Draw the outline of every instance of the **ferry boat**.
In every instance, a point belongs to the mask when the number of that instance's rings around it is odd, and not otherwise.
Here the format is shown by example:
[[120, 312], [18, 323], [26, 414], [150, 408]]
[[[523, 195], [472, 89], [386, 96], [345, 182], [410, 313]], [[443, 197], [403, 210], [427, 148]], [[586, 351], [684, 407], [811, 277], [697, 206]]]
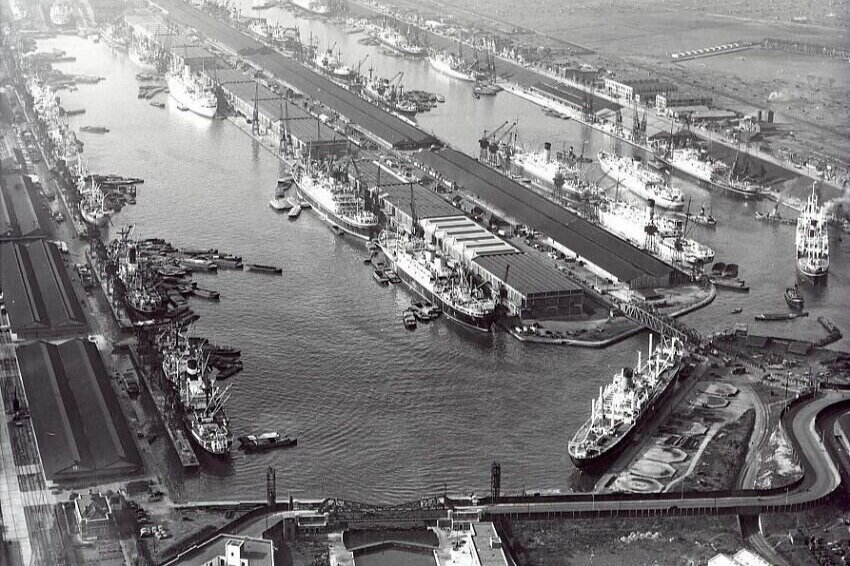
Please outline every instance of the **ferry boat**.
[[383, 28], [377, 35], [377, 39], [380, 44], [397, 53], [407, 56], [416, 57], [420, 57], [426, 54], [425, 48], [420, 45], [413, 43], [403, 34], [396, 30], [389, 28]]
[[365, 210], [365, 202], [348, 182], [313, 165], [308, 169], [301, 166], [296, 167], [294, 177], [298, 194], [331, 225], [336, 226], [348, 233], [365, 240], [371, 239], [377, 231], [378, 220], [374, 213]]
[[204, 85], [200, 78], [191, 73], [189, 67], [185, 67], [181, 70], [175, 69], [167, 75], [167, 82], [170, 96], [175, 100], [177, 104], [198, 115], [208, 118], [214, 118], [217, 112], [218, 102], [215, 93]]
[[825, 208], [819, 205], [818, 196], [816, 192], [816, 184], [813, 184], [812, 191], [802, 212], [797, 220], [796, 233], [797, 269], [803, 274], [809, 277], [818, 278], [826, 275], [830, 266], [828, 228]]
[[553, 159], [550, 142], [545, 142], [543, 151], [531, 152], [513, 149], [510, 161], [512, 173], [528, 178], [537, 186], [558, 196], [563, 191], [573, 198], [580, 200], [589, 200], [597, 194], [597, 187], [593, 184], [582, 181], [578, 178], [580, 171], [577, 159], [571, 159], [569, 155], [557, 155]]
[[464, 59], [452, 53], [444, 51], [433, 50], [429, 56], [429, 62], [432, 67], [438, 71], [448, 76], [467, 82], [475, 82], [477, 79], [476, 73], [472, 70], [470, 65], [464, 61]]
[[448, 318], [479, 331], [490, 332], [495, 316], [495, 302], [470, 283], [460, 268], [451, 266], [439, 252], [425, 244], [421, 238], [384, 230], [379, 236], [378, 245], [397, 274], [412, 290], [440, 309]]
[[398, 85], [392, 84], [388, 79], [376, 77], [366, 83], [363, 89], [363, 93], [369, 98], [377, 103], [397, 112], [411, 116], [416, 114], [419, 109], [418, 105], [412, 100], [405, 98], [403, 88], [400, 84]]
[[597, 471], [610, 465], [628, 442], [642, 421], [654, 411], [672, 389], [682, 365], [684, 352], [682, 342], [677, 338], [664, 339], [654, 348], [651, 334], [648, 353], [645, 359], [638, 353], [637, 365], [633, 368], [624, 368], [616, 374], [612, 383], [600, 388], [598, 397], [592, 401], [590, 418], [580, 427], [568, 445], [568, 453], [573, 463], [582, 470]]
[[623, 157], [613, 153], [601, 151], [598, 154], [598, 161], [603, 172], [641, 198], [653, 200], [657, 206], [672, 210], [682, 210], [684, 206], [684, 200], [681, 191], [667, 184], [662, 175], [650, 169], [643, 164], [642, 160], [631, 157]]
[[707, 264], [713, 261], [715, 254], [714, 250], [708, 246], [689, 238], [685, 237], [683, 221], [661, 215], [656, 215], [652, 203], [647, 207], [642, 207], [636, 204], [607, 198], [600, 199], [596, 216], [599, 224], [607, 230], [669, 263], [685, 264], [690, 266]]
[[329, 4], [322, 0], [290, 0], [291, 5], [312, 14], [322, 16], [328, 16], [332, 14], [333, 10]]

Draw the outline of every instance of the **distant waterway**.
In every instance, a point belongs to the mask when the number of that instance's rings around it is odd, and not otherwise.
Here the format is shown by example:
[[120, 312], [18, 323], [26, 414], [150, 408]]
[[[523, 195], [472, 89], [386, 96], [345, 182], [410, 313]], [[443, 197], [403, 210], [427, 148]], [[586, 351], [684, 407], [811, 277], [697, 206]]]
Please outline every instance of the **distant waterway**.
[[[278, 493], [304, 497], [339, 496], [363, 501], [396, 502], [448, 492], [487, 492], [491, 461], [502, 463], [503, 489], [509, 493], [527, 488], [568, 490], [578, 476], [565, 453], [568, 440], [588, 414], [591, 398], [619, 367], [631, 363], [646, 337], [633, 338], [603, 351], [521, 344], [502, 332], [487, 337], [441, 320], [409, 332], [402, 329], [401, 313], [412, 297], [403, 287], [379, 287], [362, 261], [367, 252], [361, 244], [336, 235], [310, 211], [293, 222], [267, 207], [281, 168], [276, 158], [227, 120], [210, 121], [178, 110], [172, 101], [162, 110], [137, 97], [136, 70], [125, 55], [74, 36], [41, 41], [40, 47], [65, 49], [78, 60], [56, 66], [67, 72], [103, 75], [106, 81], [60, 94], [66, 105], [86, 108], [86, 115], [71, 117], [71, 126], [100, 125], [111, 129], [106, 135], [81, 134], [90, 170], [144, 177], [136, 204], [115, 215], [115, 227], [133, 223], [140, 235], [166, 238], [178, 246], [213, 247], [243, 255], [246, 261], [282, 265], [283, 277], [230, 271], [196, 277], [202, 286], [221, 291], [221, 303], [193, 302], [193, 307], [202, 317], [195, 327], [196, 333], [241, 348], [246, 371], [234, 378], [227, 410], [237, 434], [276, 429], [299, 437], [298, 448], [251, 456], [235, 452], [230, 462], [204, 461], [200, 474], [178, 479], [177, 494], [186, 499], [263, 498], [266, 466], [276, 466]], [[846, 332], [850, 332], [848, 242], [834, 244], [829, 283], [816, 292], [803, 288], [812, 318], [762, 327], [751, 321], [756, 312], [786, 310], [781, 291], [794, 281], [793, 226], [766, 227], [753, 220], [754, 207], [686, 184], [687, 194], [711, 207], [721, 226], [715, 233], [696, 229], [693, 235], [716, 248], [720, 260], [737, 262], [754, 291], [751, 295], [721, 294], [712, 306], [687, 317], [707, 333], [746, 320], [753, 331], [787, 333], [803, 338], [822, 335], [815, 316], [825, 313]], [[534, 105], [505, 94], [474, 101], [469, 86], [436, 74], [427, 64], [381, 55], [376, 48], [360, 46], [337, 26], [301, 20], [302, 37], [308, 28], [347, 39], [345, 60], [354, 63], [355, 53], [371, 53], [370, 62], [387, 77], [404, 68], [407, 87], [442, 92], [448, 102], [420, 119], [421, 124], [457, 147], [474, 153], [481, 130], [517, 118], [527, 139], [559, 141], [592, 152], [611, 143], [597, 133], [574, 122], [548, 118]], [[739, 305], [745, 312], [732, 319], [726, 313]], [[154, 448], [168, 458], [162, 440]], [[837, 346], [850, 348], [848, 338]]]

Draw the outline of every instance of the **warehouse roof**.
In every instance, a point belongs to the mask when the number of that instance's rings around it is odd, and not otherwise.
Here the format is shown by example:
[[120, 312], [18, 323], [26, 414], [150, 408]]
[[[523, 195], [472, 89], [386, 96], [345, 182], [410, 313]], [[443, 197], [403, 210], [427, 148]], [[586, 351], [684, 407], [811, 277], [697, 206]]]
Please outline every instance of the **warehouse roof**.
[[25, 335], [54, 335], [82, 331], [87, 323], [63, 261], [56, 246], [46, 243], [43, 239], [26, 243], [0, 243], [0, 284], [12, 327], [15, 332]]
[[[420, 219], [427, 218], [451, 216], [463, 216], [463, 212], [456, 208], [432, 191], [416, 184], [406, 183], [380, 185], [378, 190], [381, 198], [389, 202], [406, 215], [411, 217], [411, 197], [415, 207], [416, 216]], [[413, 198], [411, 194], [411, 187], [413, 187]]]
[[[526, 253], [480, 255], [473, 260], [480, 267], [521, 294], [526, 296], [549, 293], [562, 293], [566, 291], [576, 291], [581, 292], [581, 288], [562, 273], [552, 264], [547, 262], [541, 257]], [[503, 281], [507, 272], [507, 282]]]
[[25, 180], [18, 174], [7, 174], [0, 177], [0, 239], [38, 237], [44, 235], [29, 193], [25, 186]]
[[525, 186], [514, 181], [468, 156], [455, 150], [446, 149], [438, 151], [419, 151], [413, 157], [444, 177], [455, 180], [469, 192], [524, 224], [535, 228], [623, 281], [633, 281], [643, 276], [663, 277], [673, 272], [674, 268], [564, 208], [535, 193]]
[[343, 143], [347, 143], [347, 139], [342, 135], [325, 125], [317, 119], [312, 117], [306, 117], [304, 118], [292, 118], [284, 121], [284, 125], [291, 136], [303, 143], [326, 142], [334, 140]]
[[191, 565], [215, 563], [216, 559], [226, 555], [228, 545], [238, 545], [240, 558], [252, 566], [274, 566], [274, 545], [272, 541], [265, 539], [227, 534], [223, 533], [198, 545], [194, 546], [177, 556], [165, 562], [165, 566]]
[[[546, 82], [538, 82], [533, 86], [538, 90], [574, 106], [582, 107], [586, 96], [588, 95], [586, 91], [555, 81], [550, 81]], [[589, 94], [593, 104], [593, 109], [595, 112], [607, 109], [615, 110], [621, 108], [621, 105], [599, 96], [595, 94]]]
[[109, 379], [96, 346], [87, 340], [73, 339], [59, 344], [38, 342], [18, 347], [17, 353], [37, 441], [47, 478], [55, 481], [80, 479], [108, 475], [121, 475], [134, 472], [140, 467], [139, 455], [110, 384]]

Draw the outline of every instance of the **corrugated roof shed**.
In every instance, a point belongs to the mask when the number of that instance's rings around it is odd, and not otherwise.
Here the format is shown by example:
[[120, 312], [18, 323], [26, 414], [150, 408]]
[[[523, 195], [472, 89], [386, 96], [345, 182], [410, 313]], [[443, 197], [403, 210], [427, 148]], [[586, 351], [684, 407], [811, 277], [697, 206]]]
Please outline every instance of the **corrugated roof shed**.
[[675, 269], [645, 252], [532, 191], [468, 156], [451, 148], [437, 151], [421, 151], [414, 154], [415, 159], [447, 178], [455, 180], [468, 191], [522, 223], [537, 229], [623, 281], [633, 281], [644, 276], [659, 278], [669, 276]]
[[73, 480], [95, 477], [123, 475], [134, 472], [140, 467], [140, 459], [131, 434], [124, 419], [96, 346], [87, 340], [74, 339], [58, 344], [39, 342], [18, 347], [17, 353], [39, 449], [47, 478], [54, 481]]
[[453, 216], [462, 216], [463, 213], [432, 191], [415, 184], [400, 184], [380, 185], [379, 190], [380, 197], [391, 203], [408, 216], [412, 216], [411, 209], [411, 185], [413, 188], [413, 199], [416, 215], [419, 219], [426, 218]]
[[297, 118], [285, 120], [285, 126], [290, 135], [304, 143], [335, 140], [345, 142], [347, 138], [325, 125], [315, 118], [311, 117], [305, 118]]
[[86, 325], [85, 318], [63, 261], [56, 247], [41, 239], [26, 243], [0, 243], [0, 283], [13, 330], [25, 336], [54, 336], [83, 331]]
[[252, 566], [272, 566], [274, 562], [274, 546], [271, 540], [226, 534], [219, 534], [218, 536], [191, 548], [185, 552], [170, 560], [165, 562], [163, 566], [169, 566], [206, 564], [221, 556], [226, 556], [226, 547], [228, 543], [240, 544], [240, 550], [241, 558], [246, 560]]
[[[541, 91], [565, 102], [580, 107], [583, 105], [587, 93], [580, 89], [555, 81], [539, 82], [534, 85], [535, 88]], [[605, 109], [615, 110], [621, 108], [621, 105], [594, 94], [590, 94], [593, 105], [593, 111], [599, 111]]]
[[507, 284], [525, 296], [554, 292], [573, 291], [581, 291], [581, 288], [550, 264], [545, 262], [542, 258], [526, 253], [512, 253], [508, 254], [484, 255], [476, 257], [473, 261], [503, 282], [507, 271]]
[[19, 174], [3, 175], [0, 179], [0, 238], [23, 238], [38, 237], [44, 235], [29, 193], [25, 186], [25, 181]]

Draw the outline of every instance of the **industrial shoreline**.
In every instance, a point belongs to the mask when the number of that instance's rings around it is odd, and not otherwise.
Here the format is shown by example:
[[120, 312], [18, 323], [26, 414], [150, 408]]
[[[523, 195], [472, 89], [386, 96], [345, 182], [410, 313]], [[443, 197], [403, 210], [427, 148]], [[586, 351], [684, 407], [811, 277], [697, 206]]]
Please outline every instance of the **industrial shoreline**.
[[[47, 317], [22, 325], [13, 284], [4, 287], [3, 332], [4, 358], [17, 360], [0, 385], [10, 415], [0, 441], [3, 458], [13, 459], [10, 475], [48, 477], [33, 494], [19, 489], [12, 538], [19, 561], [51, 563], [59, 549], [58, 538], [83, 525], [66, 518], [37, 534], [23, 508], [49, 508], [58, 503], [64, 515], [73, 515], [72, 489], [85, 485], [124, 491], [110, 503], [131, 516], [117, 546], [105, 546], [128, 562], [138, 557], [151, 563], [188, 564], [219, 537], [243, 537], [244, 544], [296, 544], [295, 540], [323, 541], [351, 530], [406, 525], [417, 535], [400, 535], [395, 544], [414, 549], [422, 532], [435, 533], [436, 541], [423, 544], [440, 564], [473, 559], [458, 545], [476, 549], [482, 564], [501, 564], [512, 552], [502, 522], [539, 517], [667, 516], [736, 514], [745, 505], [753, 515], [805, 510], [835, 500], [847, 472], [841, 457], [842, 440], [817, 438], [847, 409], [847, 355], [804, 342], [757, 335], [738, 325], [721, 336], [705, 336], [676, 318], [712, 303], [721, 291], [707, 278], [697, 277], [617, 238], [605, 241], [609, 246], [576, 243], [583, 237], [610, 238], [601, 228], [481, 163], [450, 149], [426, 149], [410, 154], [361, 149], [356, 157], [357, 183], [374, 203], [376, 215], [391, 226], [429, 231], [442, 246], [457, 245], [468, 269], [494, 289], [503, 289], [501, 326], [519, 341], [603, 348], [646, 329], [687, 343], [694, 370], [677, 378], [675, 402], [649, 417], [641, 425], [634, 450], [653, 446], [652, 435], [667, 427], [683, 426], [670, 416], [689, 397], [706, 412], [706, 421], [733, 422], [735, 415], [716, 400], [724, 397], [736, 406], [750, 386], [771, 397], [784, 388], [787, 402], [774, 420], [803, 464], [800, 477], [785, 484], [711, 490], [605, 493], [616, 480], [626, 485], [637, 478], [635, 454], [624, 454], [612, 467], [624, 474], [582, 494], [501, 493], [500, 466], [493, 464], [490, 496], [443, 495], [403, 504], [369, 505], [332, 497], [299, 497], [279, 502], [274, 467], [267, 468], [265, 498], [241, 501], [186, 501], [159, 459], [177, 457], [189, 475], [209, 463], [209, 457], [188, 439], [182, 420], [172, 421], [170, 401], [159, 390], [158, 364], [144, 361], [137, 340], [152, 340], [150, 324], [129, 318], [119, 295], [113, 295], [107, 272], [80, 239], [99, 240], [100, 234], [78, 221], [78, 194], [45, 167], [53, 161], [15, 84], [17, 102], [36, 137], [40, 160], [15, 156], [30, 201], [46, 204], [36, 212], [38, 231], [16, 234], [2, 245], [37, 266], [43, 252], [56, 280], [47, 280], [41, 270], [21, 284], [42, 289], [50, 306]], [[335, 133], [297, 100], [288, 100], [285, 116], [275, 93], [276, 76], [267, 75], [269, 82], [246, 82], [241, 70], [197, 71], [216, 83], [232, 112], [227, 119], [288, 166], [295, 164], [295, 148], [345, 158], [351, 145], [368, 146], [378, 140], [401, 151], [438, 145], [440, 140], [399, 124], [399, 118], [373, 107], [363, 110], [356, 101], [342, 101], [364, 116], [380, 112], [375, 128], [391, 132], [388, 140], [364, 123]], [[126, 455], [114, 469], [101, 468], [90, 477], [57, 474], [55, 460], [45, 457], [44, 436], [38, 424], [43, 415], [31, 402], [41, 394], [28, 376], [41, 355], [67, 367], [88, 359], [94, 373], [81, 387], [91, 387], [122, 411], [101, 425], [114, 430]], [[367, 541], [363, 544], [321, 543], [341, 562], [382, 545]], [[212, 261], [212, 250], [175, 250], [163, 255], [185, 267]], [[532, 218], [556, 214], [567, 230], [550, 234], [536, 234]], [[463, 201], [481, 204], [491, 221], [486, 228], [470, 221]], [[88, 264], [98, 284], [90, 289], [78, 266], [74, 277], [67, 271], [72, 263]], [[327, 79], [309, 70], [299, 79], [327, 93]], [[171, 303], [177, 321], [194, 315], [174, 292]], [[7, 436], [27, 430], [26, 459]], [[60, 195], [64, 226], [49, 206], [50, 189]], [[532, 236], [504, 236], [499, 230], [523, 223]], [[829, 334], [821, 344], [841, 339], [841, 331], [828, 321], [820, 322]], [[64, 322], [54, 309], [63, 299], [74, 305]], [[691, 471], [716, 432], [712, 428], [693, 457]], [[191, 532], [192, 517], [203, 517], [203, 536]], [[433, 191], [412, 181], [430, 174], [435, 181]], [[152, 447], [164, 429], [170, 449]], [[66, 243], [63, 257], [60, 245], [39, 243], [47, 236]], [[285, 151], [280, 141], [286, 123], [291, 146]], [[152, 517], [159, 528], [148, 531], [140, 519]], [[218, 294], [202, 287], [195, 296], [218, 298]], [[291, 120], [309, 120], [309, 127], [297, 130]], [[19, 412], [19, 394], [33, 414]], [[496, 246], [493, 256], [475, 251], [481, 247]], [[469, 177], [462, 182], [452, 174], [460, 168]], [[299, 64], [268, 59], [269, 66]], [[464, 242], [457, 235], [458, 225], [470, 237]], [[11, 498], [3, 494], [4, 517]], [[533, 278], [521, 271], [524, 265], [533, 271]], [[278, 267], [253, 263], [258, 270]], [[714, 378], [728, 386], [716, 390]], [[130, 382], [143, 386], [131, 394]], [[3, 123], [4, 140], [12, 129]], [[814, 372], [827, 365], [826, 376]]]

